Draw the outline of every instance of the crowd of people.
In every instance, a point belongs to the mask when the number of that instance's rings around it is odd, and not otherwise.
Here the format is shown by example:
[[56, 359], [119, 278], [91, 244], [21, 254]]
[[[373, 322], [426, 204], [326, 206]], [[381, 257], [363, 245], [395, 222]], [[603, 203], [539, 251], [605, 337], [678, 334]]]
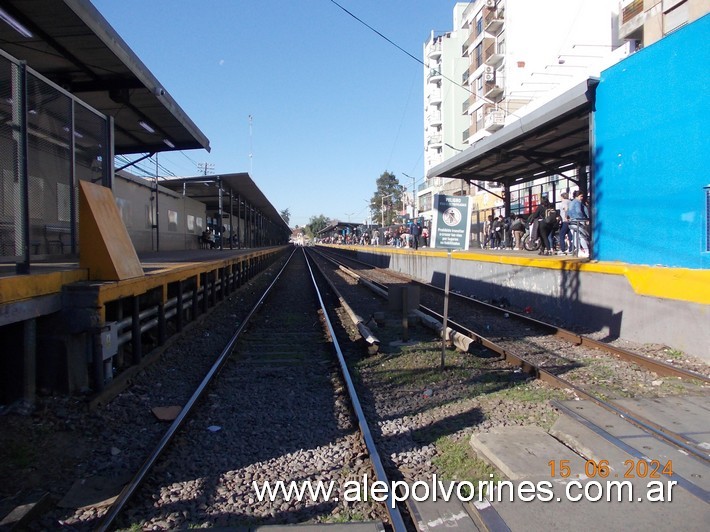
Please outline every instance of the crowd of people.
[[528, 216], [514, 215], [510, 218], [492, 215], [484, 222], [482, 248], [487, 249], [509, 249], [517, 251], [524, 249], [524, 241], [529, 231], [528, 241], [539, 244], [530, 247], [539, 248], [539, 255], [575, 255], [585, 257], [589, 257], [589, 208], [582, 191], [574, 191], [571, 200], [566, 192], [561, 194], [561, 198], [556, 204], [552, 204], [547, 196], [543, 196], [534, 211]]
[[420, 222], [413, 222], [409, 224], [392, 226], [383, 228], [374, 228], [361, 230], [357, 228], [346, 234], [338, 234], [319, 239], [319, 242], [335, 244], [356, 245], [390, 246], [398, 248], [405, 248], [416, 249], [429, 246], [429, 229], [426, 225], [422, 226]]
[[[526, 249], [525, 242], [531, 242], [527, 249], [536, 249], [540, 255], [574, 255], [588, 258], [590, 237], [589, 226], [589, 206], [585, 199], [585, 194], [580, 191], [574, 191], [571, 199], [565, 191], [554, 205], [545, 194], [534, 210], [527, 216], [515, 214], [509, 217], [490, 215], [484, 223], [481, 247], [485, 249], [518, 251]], [[356, 228], [344, 234], [340, 233], [317, 240], [329, 244], [388, 246], [402, 248], [417, 249], [430, 246], [429, 227], [418, 222], [412, 222], [408, 224], [379, 228]]]

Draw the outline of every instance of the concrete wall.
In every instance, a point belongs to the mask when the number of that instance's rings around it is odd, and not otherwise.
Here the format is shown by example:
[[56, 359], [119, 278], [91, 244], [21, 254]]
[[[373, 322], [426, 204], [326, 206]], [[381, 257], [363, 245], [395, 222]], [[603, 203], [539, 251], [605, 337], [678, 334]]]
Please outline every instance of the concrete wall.
[[[519, 308], [531, 306], [535, 314], [555, 319], [558, 323], [580, 331], [600, 332], [609, 339], [620, 338], [643, 343], [661, 343], [710, 362], [710, 305], [640, 295], [635, 292], [625, 276], [617, 274], [541, 268], [457, 258], [454, 252], [450, 271], [450, 289], [483, 300], [506, 298], [510, 304]], [[380, 267], [386, 267], [440, 287], [445, 286], [446, 254], [420, 253], [391, 253], [357, 250], [358, 259]]]
[[[198, 238], [206, 226], [206, 216], [204, 204], [159, 186], [158, 209], [159, 213], [160, 251], [191, 249], [199, 248]], [[154, 184], [145, 180], [134, 176], [116, 174], [113, 191], [122, 218], [137, 252], [155, 251], [157, 246], [156, 229], [152, 228], [153, 223], [151, 211], [154, 201]]]
[[594, 182], [592, 204], [596, 210], [595, 245], [596, 257], [603, 261], [621, 261], [629, 263], [707, 269], [710, 265], [707, 235], [708, 217], [706, 199], [710, 182], [708, 171], [710, 148], [707, 140], [710, 129], [710, 47], [705, 44], [710, 33], [710, 14], [635, 54], [603, 72], [596, 92]]

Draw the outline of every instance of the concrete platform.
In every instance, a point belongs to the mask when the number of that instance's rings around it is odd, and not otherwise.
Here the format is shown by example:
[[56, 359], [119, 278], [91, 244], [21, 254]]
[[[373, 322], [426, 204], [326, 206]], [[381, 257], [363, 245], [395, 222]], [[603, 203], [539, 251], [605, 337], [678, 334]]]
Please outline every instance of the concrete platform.
[[710, 451], [710, 397], [667, 397], [661, 398], [627, 399], [614, 401], [615, 404], [634, 412], [638, 412], [641, 416], [682, 436], [698, 447]]
[[432, 531], [448, 529], [477, 532], [482, 529], [475, 525], [473, 520], [467, 511], [465, 505], [453, 496], [449, 501], [439, 500], [433, 502], [430, 500], [420, 502], [408, 501], [408, 505], [412, 519], [416, 522], [417, 530], [424, 531]]
[[528, 427], [506, 427], [495, 429], [488, 433], [475, 435], [471, 439], [471, 445], [479, 457], [483, 458], [502, 472], [508, 479], [515, 480], [537, 477], [544, 478], [550, 475], [550, 467], [547, 463], [551, 460], [569, 460], [571, 468], [576, 471], [583, 471], [584, 465], [584, 459], [563, 444], [551, 437], [543, 430], [534, 426]]
[[[567, 401], [560, 404], [603, 430], [616, 443], [612, 443], [607, 440], [607, 444], [590, 450], [589, 458], [594, 460], [609, 459], [610, 446], [622, 450], [630, 455], [626, 460], [642, 460], [646, 458], [665, 464], [671, 461], [673, 474], [679, 476], [679, 485], [690, 483], [685, 489], [695, 491], [694, 486], [700, 489], [699, 496], [710, 503], [710, 466], [705, 462], [691, 456], [682, 449], [659, 440], [618, 416], [586, 401]], [[688, 426], [694, 423], [699, 426], [708, 423], [708, 417], [696, 419], [679, 409], [677, 419], [685, 419], [682, 423]], [[621, 477], [628, 467], [622, 463], [619, 466]], [[575, 447], [586, 442], [577, 443], [573, 440], [569, 440]]]
[[[511, 530], [591, 530], [606, 529], [651, 530], [707, 530], [710, 522], [710, 504], [678, 485], [669, 486], [672, 477], [660, 476], [666, 502], [652, 502], [659, 493], [647, 478], [624, 478], [626, 459], [635, 464], [639, 459], [609, 442], [589, 428], [566, 416], [562, 416], [552, 431], [559, 439], [537, 428], [506, 428], [482, 435], [472, 437], [471, 444], [479, 457], [515, 475], [516, 479], [512, 481], [512, 502], [510, 486], [504, 486], [488, 498], [499, 516]], [[586, 459], [566, 445], [574, 447], [579, 443], [589, 458], [597, 462], [608, 459], [610, 468], [608, 477], [603, 477], [592, 467], [585, 470]], [[561, 477], [562, 464], [569, 467], [569, 477]], [[621, 487], [621, 482], [625, 482], [621, 501], [616, 500]], [[526, 480], [532, 489], [520, 491]], [[589, 498], [584, 498], [585, 490], [589, 490]], [[556, 469], [553, 477], [550, 462]], [[601, 495], [601, 500], [592, 500]]]

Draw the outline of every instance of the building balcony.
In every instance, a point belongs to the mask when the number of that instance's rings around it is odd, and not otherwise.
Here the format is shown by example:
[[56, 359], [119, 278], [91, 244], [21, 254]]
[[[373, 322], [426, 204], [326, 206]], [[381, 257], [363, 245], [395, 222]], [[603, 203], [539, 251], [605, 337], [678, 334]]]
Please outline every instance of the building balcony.
[[504, 25], [503, 11], [493, 9], [488, 12], [484, 18], [484, 27], [486, 32], [493, 35], [499, 35]]
[[643, 14], [644, 8], [644, 0], [621, 0], [620, 10], [621, 14], [620, 19], [621, 23], [625, 24], [635, 18], [639, 15]]
[[427, 97], [427, 103], [430, 105], [434, 105], [439, 106], [442, 102], [442, 91], [440, 90], [433, 90]]
[[435, 112], [428, 115], [427, 116], [427, 123], [431, 126], [440, 126], [442, 123], [442, 116], [441, 112]]
[[478, 36], [477, 36], [473, 30], [470, 34], [462, 46], [462, 54], [463, 56], [467, 56], [469, 55], [468, 51], [473, 42], [475, 42]]
[[474, 21], [475, 16], [478, 12], [478, 7], [475, 2], [470, 2], [468, 6], [464, 10], [462, 16], [464, 27], [469, 25]]
[[431, 135], [427, 140], [427, 146], [431, 148], [441, 148], [443, 144], [442, 137], [441, 135]]
[[484, 83], [484, 98], [489, 100], [496, 101], [502, 96], [504, 92], [504, 88], [502, 83], [494, 78], [494, 81]]
[[619, 37], [623, 39], [638, 38], [639, 34], [642, 30], [646, 17], [644, 10], [644, 4], [643, 0], [622, 0], [620, 4], [619, 29]]
[[495, 66], [499, 64], [504, 58], [503, 50], [499, 49], [494, 39], [487, 39], [487, 41], [490, 41], [485, 48], [484, 53], [484, 64], [491, 66]]
[[427, 81], [430, 83], [440, 83], [442, 79], [442, 75], [440, 69], [435, 68], [431, 68], [429, 72], [427, 77]]
[[436, 59], [440, 57], [442, 53], [442, 44], [440, 40], [433, 43], [427, 50], [427, 57], [431, 59]]

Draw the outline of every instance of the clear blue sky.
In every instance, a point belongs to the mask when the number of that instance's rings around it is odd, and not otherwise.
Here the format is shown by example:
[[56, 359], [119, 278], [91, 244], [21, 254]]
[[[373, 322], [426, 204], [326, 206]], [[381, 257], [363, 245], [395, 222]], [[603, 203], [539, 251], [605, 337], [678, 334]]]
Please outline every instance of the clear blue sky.
[[[350, 16], [329, 0], [91, 0], [98, 10], [209, 139], [212, 153], [200, 150], [159, 154], [159, 163], [178, 176], [198, 175], [197, 162], [214, 164], [214, 173], [250, 172], [257, 185], [279, 212], [289, 208], [292, 226], [304, 226], [312, 216], [322, 215], [344, 221], [364, 221], [369, 215], [368, 201], [376, 191], [376, 179], [386, 170], [394, 173], [408, 189], [413, 182], [401, 174], [423, 177], [423, 66]], [[431, 31], [451, 31], [454, 0], [337, 0], [340, 4], [414, 56], [422, 60], [422, 48]], [[252, 117], [251, 136], [248, 116]]]

